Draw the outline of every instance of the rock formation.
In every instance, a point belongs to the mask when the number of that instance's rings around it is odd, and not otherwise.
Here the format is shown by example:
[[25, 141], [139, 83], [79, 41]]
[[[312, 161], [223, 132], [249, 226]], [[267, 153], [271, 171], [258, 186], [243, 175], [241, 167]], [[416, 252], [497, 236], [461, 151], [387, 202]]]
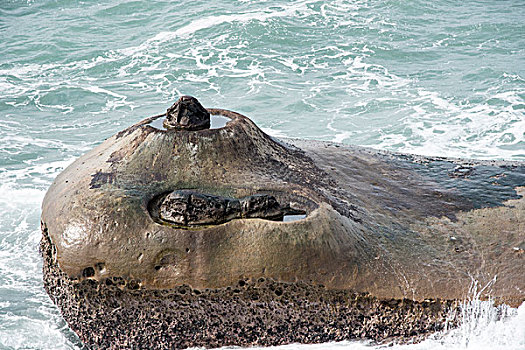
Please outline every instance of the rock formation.
[[[226, 345], [271, 345], [299, 342], [308, 343], [363, 338], [378, 340], [420, 337], [457, 322], [457, 302], [468, 298], [473, 281], [485, 287], [483, 296], [518, 306], [525, 298], [524, 254], [525, 244], [525, 166], [521, 163], [455, 160], [402, 155], [325, 142], [293, 140], [277, 140], [263, 133], [251, 120], [239, 114], [221, 109], [204, 110], [194, 98], [183, 97], [166, 114], [148, 118], [116, 134], [69, 166], [56, 179], [43, 200], [41, 249], [44, 259], [44, 286], [68, 323], [86, 345], [97, 349], [214, 347]], [[219, 115], [232, 119], [223, 127], [210, 130], [210, 116]], [[153, 127], [164, 117], [166, 129]], [[301, 215], [297, 221], [286, 221], [287, 215]]]
[[164, 127], [168, 129], [176, 129], [197, 130], [208, 129], [210, 126], [210, 114], [199, 102], [196, 98], [189, 96], [181, 96], [178, 101], [167, 110], [166, 117], [164, 123]]

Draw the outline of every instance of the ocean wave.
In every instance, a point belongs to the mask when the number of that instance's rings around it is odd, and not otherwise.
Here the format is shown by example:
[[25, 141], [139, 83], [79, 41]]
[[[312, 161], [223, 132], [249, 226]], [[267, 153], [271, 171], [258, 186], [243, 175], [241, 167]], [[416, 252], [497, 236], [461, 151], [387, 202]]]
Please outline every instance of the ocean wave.
[[138, 53], [146, 51], [153, 47], [157, 47], [165, 42], [190, 36], [200, 30], [210, 28], [225, 23], [245, 23], [253, 20], [263, 22], [272, 18], [283, 17], [292, 15], [298, 11], [309, 11], [307, 5], [313, 1], [297, 1], [287, 5], [279, 5], [263, 10], [241, 13], [237, 13], [225, 15], [214, 15], [193, 20], [188, 24], [173, 31], [163, 31], [138, 46], [125, 48], [117, 51], [127, 56], [134, 55]]
[[[418, 95], [414, 99], [413, 107], [414, 112], [407, 115], [403, 120], [403, 130], [398, 131], [386, 130], [379, 144], [374, 147], [432, 156], [444, 156], [465, 158], [498, 159], [525, 159], [525, 152], [523, 148], [525, 124], [525, 117], [520, 111], [521, 106], [525, 106], [525, 101], [520, 96], [520, 91], [489, 94], [484, 95], [483, 102], [473, 104], [467, 101], [459, 104], [452, 99], [446, 99], [440, 96], [438, 92], [418, 90]], [[499, 100], [509, 104], [502, 107], [494, 104], [494, 100]]]

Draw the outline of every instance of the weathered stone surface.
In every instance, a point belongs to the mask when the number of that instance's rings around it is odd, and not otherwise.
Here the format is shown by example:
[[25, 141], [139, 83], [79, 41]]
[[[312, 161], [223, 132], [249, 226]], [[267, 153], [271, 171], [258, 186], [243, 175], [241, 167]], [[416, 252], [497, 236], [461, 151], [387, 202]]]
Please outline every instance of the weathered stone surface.
[[164, 122], [164, 126], [168, 129], [175, 129], [198, 130], [206, 129], [210, 127], [210, 114], [200, 103], [196, 98], [189, 96], [181, 96], [178, 101], [167, 110], [166, 119]]
[[409, 299], [379, 299], [368, 294], [342, 290], [331, 290], [321, 286], [298, 282], [280, 282], [270, 279], [261, 278], [253, 280], [243, 278], [227, 288], [197, 290], [186, 284], [169, 289], [155, 290], [140, 288], [140, 283], [134, 280], [115, 277], [102, 280], [86, 279], [82, 281], [73, 280], [59, 269], [48, 235], [45, 231], [40, 245], [44, 260], [44, 273], [45, 289], [61, 310], [70, 327], [89, 348], [100, 349], [175, 349], [191, 347], [248, 346], [272, 346], [293, 343], [315, 343], [367, 338], [379, 342], [423, 339], [428, 334], [458, 324], [460, 314], [457, 302], [438, 300], [413, 301]]
[[[467, 298], [473, 280], [486, 287], [481, 295], [517, 306], [525, 299], [524, 255], [515, 249], [525, 243], [525, 165], [521, 163], [455, 160], [402, 155], [324, 142], [294, 140], [278, 141], [265, 134], [246, 117], [230, 111], [209, 108], [209, 113], [224, 115], [232, 120], [222, 128], [193, 131], [181, 129], [160, 130], [149, 125], [161, 115], [145, 120], [113, 136], [69, 166], [56, 179], [43, 200], [42, 221], [44, 236], [44, 283], [69, 324], [85, 342], [99, 348], [112, 348], [107, 336], [118, 331], [118, 344], [130, 344], [148, 334], [180, 347], [314, 342], [362, 337], [418, 336], [442, 327], [443, 312], [431, 313], [434, 304], [446, 305], [441, 310], [452, 310], [455, 301]], [[255, 293], [265, 302], [252, 301], [251, 293], [239, 295], [239, 280], [253, 288], [260, 279], [271, 282], [280, 295], [268, 288]], [[279, 211], [291, 210], [306, 213], [306, 218], [292, 222], [278, 222]], [[125, 316], [127, 311], [155, 315], [159, 323], [137, 322]], [[393, 325], [406, 315], [409, 303], [419, 311], [408, 318], [406, 333]], [[386, 302], [389, 308], [355, 304], [352, 298], [363, 293], [378, 306]], [[193, 298], [158, 297], [184, 287]], [[118, 288], [105, 288], [112, 281], [122, 281]], [[418, 316], [425, 317], [424, 327], [416, 327]], [[221, 321], [219, 317], [226, 308], [233, 311]], [[319, 297], [305, 298], [320, 287]], [[284, 285], [300, 288], [286, 294]], [[323, 316], [318, 319], [313, 316], [318, 309]], [[197, 327], [191, 327], [192, 320], [200, 320]]]
[[258, 218], [277, 219], [281, 218], [286, 212], [282, 210], [280, 205], [274, 197], [262, 194], [250, 196], [244, 198], [240, 200], [241, 208], [241, 217], [248, 218]]

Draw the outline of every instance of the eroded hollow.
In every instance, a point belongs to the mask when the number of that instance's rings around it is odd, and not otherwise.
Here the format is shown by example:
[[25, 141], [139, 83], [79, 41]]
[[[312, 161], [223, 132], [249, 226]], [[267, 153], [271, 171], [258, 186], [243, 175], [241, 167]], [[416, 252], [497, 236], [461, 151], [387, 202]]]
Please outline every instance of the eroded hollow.
[[293, 201], [287, 201], [284, 195], [279, 196], [280, 200], [272, 194], [266, 193], [257, 193], [239, 198], [229, 197], [208, 193], [204, 193], [190, 189], [183, 189], [164, 193], [152, 199], [148, 206], [149, 213], [156, 222], [183, 228], [190, 227], [217, 225], [236, 219], [248, 219], [253, 218], [289, 222], [304, 219], [307, 215], [307, 211], [314, 208], [315, 204], [305, 198], [294, 196]]
[[306, 214], [290, 214], [288, 215], [284, 215], [282, 221], [285, 222], [291, 222], [301, 220], [305, 218], [306, 218]]
[[[210, 118], [210, 125], [209, 129], [219, 129], [225, 127], [232, 119], [228, 117], [222, 115], [216, 114], [218, 115], [211, 115]], [[164, 125], [165, 116], [159, 116], [159, 117], [153, 120], [149, 123], [146, 125], [149, 125], [159, 130], [167, 130], [165, 126]]]

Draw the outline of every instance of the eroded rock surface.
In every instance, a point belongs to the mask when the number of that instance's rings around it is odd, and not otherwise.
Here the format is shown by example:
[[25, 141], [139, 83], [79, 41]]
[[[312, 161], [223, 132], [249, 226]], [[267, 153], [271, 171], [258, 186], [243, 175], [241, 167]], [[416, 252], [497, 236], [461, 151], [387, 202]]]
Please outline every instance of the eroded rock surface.
[[400, 341], [424, 339], [425, 335], [455, 326], [459, 320], [460, 311], [456, 302], [439, 300], [428, 300], [417, 302], [407, 299], [379, 299], [368, 294], [342, 290], [330, 290], [324, 287], [300, 282], [280, 282], [270, 279], [261, 278], [253, 280], [243, 278], [228, 288], [198, 290], [184, 284], [171, 289], [153, 290], [142, 288], [136, 280], [113, 277], [98, 281], [91, 279], [80, 281], [72, 280], [59, 269], [50, 241], [45, 233], [40, 246], [44, 257], [44, 274], [46, 290], [62, 311], [63, 316], [82, 341], [92, 349], [178, 349], [192, 347], [213, 348], [223, 346], [273, 346], [294, 343], [315, 343], [367, 338], [380, 342], [392, 340]]
[[[248, 118], [230, 111], [208, 108], [207, 113], [227, 117], [230, 121], [222, 128], [154, 128], [150, 124], [166, 115], [151, 117], [116, 134], [73, 163], [58, 176], [47, 193], [42, 207], [44, 282], [47, 291], [60, 308], [67, 322], [86, 344], [99, 348], [120, 348], [143, 340], [153, 348], [233, 345], [263, 345], [363, 338], [419, 337], [444, 327], [446, 315], [459, 301], [468, 298], [474, 280], [484, 290], [480, 295], [516, 306], [525, 300], [525, 255], [520, 253], [525, 243], [525, 164], [519, 163], [457, 160], [408, 156], [325, 142], [297, 140], [278, 141], [265, 134]], [[204, 125], [197, 105], [190, 100], [187, 114], [185, 98], [167, 116], [176, 125]], [[302, 213], [306, 217], [292, 222], [279, 221], [287, 213]]]
[[161, 199], [159, 206], [159, 218], [169, 223], [184, 226], [209, 225], [217, 225], [234, 219], [247, 218], [258, 218], [272, 220], [282, 220], [284, 215], [290, 212], [298, 212], [288, 208], [282, 208], [281, 206], [273, 196], [265, 194], [258, 194], [249, 196], [239, 199], [200, 193], [192, 190], [178, 190], [170, 193]]

